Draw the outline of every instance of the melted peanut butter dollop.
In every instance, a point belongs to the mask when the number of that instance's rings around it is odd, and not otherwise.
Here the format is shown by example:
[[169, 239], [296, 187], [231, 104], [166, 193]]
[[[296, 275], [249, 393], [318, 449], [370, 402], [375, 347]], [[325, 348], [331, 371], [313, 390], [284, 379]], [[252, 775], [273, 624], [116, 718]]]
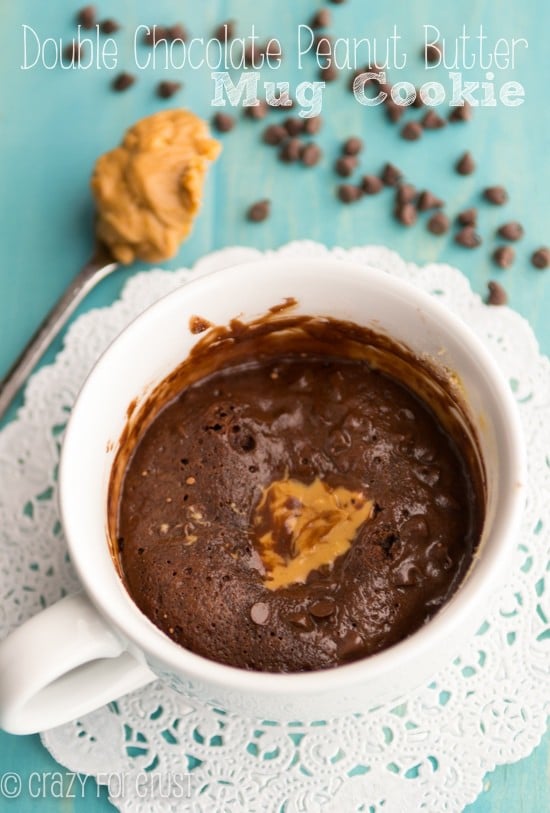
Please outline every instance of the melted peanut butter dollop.
[[120, 146], [102, 155], [96, 163], [91, 181], [91, 186], [97, 208], [97, 236], [110, 250], [115, 259], [126, 264], [138, 259], [153, 262], [162, 261], [174, 255], [183, 239], [188, 235], [200, 206], [204, 179], [210, 161], [215, 160], [220, 150], [220, 144], [210, 136], [206, 123], [188, 110], [175, 109], [160, 112], [140, 120], [127, 131]]
[[293, 479], [285, 479], [272, 482], [264, 491], [255, 513], [254, 522], [258, 537], [260, 555], [266, 572], [264, 582], [266, 587], [273, 590], [296, 583], [305, 583], [310, 572], [331, 564], [350, 548], [360, 526], [372, 516], [373, 500], [367, 500], [363, 493], [350, 491], [343, 486], [332, 488], [319, 478], [315, 478], [309, 485]]

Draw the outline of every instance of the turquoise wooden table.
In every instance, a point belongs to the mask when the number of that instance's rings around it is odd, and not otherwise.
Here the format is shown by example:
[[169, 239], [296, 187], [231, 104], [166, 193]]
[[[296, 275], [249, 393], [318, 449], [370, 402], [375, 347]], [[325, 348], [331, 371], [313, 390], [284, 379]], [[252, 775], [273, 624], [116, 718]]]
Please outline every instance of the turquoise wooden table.
[[[524, 103], [514, 108], [503, 104], [476, 110], [472, 121], [425, 134], [419, 142], [404, 141], [380, 110], [363, 108], [347, 90], [348, 73], [326, 86], [323, 97], [324, 126], [318, 140], [325, 154], [316, 168], [281, 164], [260, 141], [261, 124], [241, 117], [235, 130], [222, 137], [224, 153], [209, 175], [203, 209], [191, 237], [166, 267], [188, 266], [208, 251], [236, 243], [269, 249], [292, 239], [309, 238], [331, 245], [386, 244], [416, 263], [440, 261], [459, 266], [482, 296], [489, 278], [503, 283], [511, 305], [529, 320], [545, 353], [550, 351], [550, 273], [534, 269], [527, 260], [532, 251], [549, 240], [548, 161], [550, 123], [546, 100], [548, 5], [538, 0], [446, 3], [435, 0], [418, 0], [413, 4], [388, 0], [383, 4], [349, 1], [331, 6], [333, 37], [367, 37], [383, 46], [397, 25], [399, 52], [406, 52], [409, 64], [403, 71], [389, 70], [390, 78], [420, 84], [428, 79], [419, 55], [426, 23], [456, 40], [464, 24], [475, 35], [483, 23], [489, 50], [496, 39], [528, 41], [515, 47], [515, 66], [492, 68], [497, 94], [504, 81], [519, 81], [525, 90]], [[297, 28], [319, 7], [312, 1], [253, 4], [242, 0], [221, 0], [185, 5], [172, 0], [114, 0], [99, 9], [100, 17], [115, 17], [124, 27], [114, 36], [118, 49], [118, 69], [95, 65], [87, 70], [66, 70], [53, 66], [54, 46], [44, 43], [49, 36], [69, 41], [75, 35], [74, 16], [78, 6], [66, 0], [45, 4], [22, 0], [3, 6], [0, 17], [4, 45], [0, 51], [1, 86], [0, 139], [2, 147], [0, 241], [0, 376], [4, 372], [38, 323], [86, 259], [92, 246], [92, 208], [87, 182], [96, 156], [115, 145], [126, 127], [139, 118], [171, 104], [188, 106], [203, 117], [211, 117], [213, 84], [209, 69], [139, 68], [149, 52], [141, 45], [134, 49], [133, 34], [139, 24], [184, 22], [193, 36], [208, 38], [219, 23], [233, 18], [242, 37], [255, 26], [261, 40], [275, 36], [282, 42], [286, 60], [279, 74], [292, 85], [317, 78], [311, 54], [300, 72], [296, 65]], [[445, 198], [450, 213], [478, 205], [483, 246], [473, 251], [455, 245], [451, 233], [441, 237], [430, 236], [422, 222], [409, 229], [393, 220], [389, 195], [345, 207], [335, 196], [336, 179], [332, 167], [344, 137], [359, 134], [366, 144], [360, 171], [377, 173], [386, 160], [399, 166], [411, 182]], [[486, 790], [467, 813], [550, 810], [548, 736], [530, 757], [513, 766], [499, 768], [486, 778]], [[22, 775], [59, 769], [35, 737], [14, 737], [1, 733], [0, 738], [0, 772], [17, 771]], [[497, 225], [516, 218], [524, 223], [526, 235], [516, 246], [516, 263], [504, 272], [491, 259]], [[46, 813], [111, 809], [105, 794], [88, 783], [86, 795], [76, 798], [37, 798], [31, 806]], [[118, 272], [90, 295], [80, 310], [111, 303], [136, 266]], [[480, 202], [480, 189], [493, 184], [505, 184], [511, 198], [502, 209]], [[272, 201], [272, 216], [262, 224], [249, 223], [243, 216], [249, 204], [264, 197]], [[162, 79], [183, 81], [184, 87], [171, 101], [164, 101], [155, 96], [155, 85]], [[476, 173], [463, 178], [453, 170], [455, 160], [469, 149], [477, 162]], [[122, 69], [133, 73], [138, 81], [124, 93], [113, 93], [109, 83]], [[0, 810], [28, 810], [30, 801], [0, 798]], [[463, 73], [468, 80], [489, 80], [486, 65]], [[448, 71], [441, 67], [429, 73], [449, 91]], [[23, 26], [27, 28], [27, 70], [25, 66]], [[46, 358], [52, 359], [58, 340]]]

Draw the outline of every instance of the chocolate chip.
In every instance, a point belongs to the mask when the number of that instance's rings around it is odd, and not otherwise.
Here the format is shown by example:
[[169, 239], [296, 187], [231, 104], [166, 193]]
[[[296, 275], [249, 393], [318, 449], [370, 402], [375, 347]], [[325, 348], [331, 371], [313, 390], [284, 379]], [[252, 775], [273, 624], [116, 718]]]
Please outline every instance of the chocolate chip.
[[226, 113], [219, 112], [214, 115], [212, 121], [212, 125], [215, 130], [221, 133], [225, 133], [228, 132], [234, 128], [236, 122], [234, 117]]
[[466, 100], [462, 106], [455, 106], [451, 111], [448, 117], [449, 122], [454, 123], [458, 123], [468, 121], [472, 118], [472, 109], [470, 105]]
[[480, 236], [475, 231], [474, 226], [464, 226], [455, 236], [455, 242], [460, 245], [466, 248], [476, 248], [482, 243]]
[[508, 199], [508, 195], [506, 189], [501, 186], [491, 186], [493, 187], [488, 187], [483, 190], [483, 195], [484, 199], [494, 205], [502, 205], [506, 203]]
[[396, 199], [397, 203], [401, 204], [410, 203], [414, 201], [417, 195], [417, 191], [415, 187], [411, 184], [402, 184], [397, 187], [396, 195]]
[[463, 226], [475, 226], [477, 222], [477, 208], [469, 208], [458, 214], [456, 219], [459, 224]]
[[303, 120], [297, 117], [289, 117], [282, 123], [287, 132], [289, 136], [296, 136], [303, 132], [304, 126]]
[[112, 83], [113, 89], [119, 92], [125, 91], [135, 83], [136, 79], [134, 76], [126, 72], [124, 72], [115, 77]]
[[356, 167], [358, 162], [356, 157], [351, 155], [345, 155], [337, 159], [334, 166], [335, 171], [342, 177], [350, 177]]
[[341, 4], [345, 2], [345, 0], [329, 0], [334, 4]]
[[286, 614], [286, 620], [290, 622], [294, 626], [300, 629], [310, 629], [312, 625], [310, 617], [304, 612], [298, 612], [294, 612]]
[[550, 262], [550, 249], [546, 247], [542, 247], [533, 252], [531, 256], [531, 264], [536, 268], [541, 270], [545, 269], [549, 266]]
[[488, 281], [488, 289], [487, 304], [492, 305], [505, 305], [508, 300], [507, 294], [504, 288], [496, 281]]
[[416, 90], [416, 94], [413, 100], [411, 107], [414, 108], [418, 109], [423, 107], [424, 103], [420, 95], [420, 92], [418, 88]]
[[83, 57], [85, 52], [83, 46], [79, 45], [78, 41], [73, 41], [64, 48], [63, 54], [66, 61], [71, 63], [78, 64]]
[[441, 235], [447, 232], [450, 227], [450, 222], [447, 216], [443, 212], [439, 211], [433, 214], [429, 219], [427, 223], [427, 228], [433, 235]]
[[446, 121], [441, 117], [433, 110], [428, 110], [425, 114], [421, 120], [422, 127], [427, 130], [433, 130], [440, 129], [446, 126]]
[[420, 193], [418, 200], [417, 205], [418, 210], [422, 212], [427, 210], [436, 208], [440, 208], [444, 206], [444, 201], [436, 196], [428, 190], [424, 190], [424, 191]]
[[425, 62], [428, 64], [432, 64], [436, 63], [441, 59], [442, 53], [441, 48], [436, 44], [427, 44], [424, 49], [423, 53]]
[[347, 204], [355, 202], [362, 197], [362, 190], [360, 187], [350, 184], [343, 184], [338, 186], [337, 193], [339, 198], [342, 202]]
[[234, 38], [235, 34], [235, 25], [234, 21], [230, 20], [219, 25], [215, 30], [213, 34], [213, 38], [218, 40], [222, 42], [226, 42], [229, 40]]
[[476, 165], [472, 156], [470, 152], [466, 151], [458, 160], [455, 166], [457, 172], [462, 175], [469, 175], [473, 173], [476, 169]]
[[310, 167], [316, 165], [320, 161], [322, 154], [320, 147], [314, 143], [309, 143], [304, 145], [301, 151], [300, 158], [301, 162], [306, 166]]
[[271, 209], [271, 202], [267, 198], [253, 203], [249, 208], [247, 212], [247, 220], [254, 222], [261, 222], [269, 217]]
[[359, 634], [355, 630], [350, 630], [337, 643], [337, 655], [339, 659], [347, 661], [355, 660], [365, 654], [364, 649], [364, 643]]
[[377, 194], [381, 191], [384, 185], [381, 179], [376, 176], [370, 175], [365, 175], [361, 182], [361, 187], [364, 193], [368, 195], [372, 195]]
[[384, 103], [385, 104], [386, 114], [389, 119], [392, 123], [396, 123], [400, 120], [403, 115], [405, 111], [403, 106], [397, 104], [392, 100], [388, 98]]
[[250, 615], [251, 619], [255, 624], [264, 626], [268, 622], [270, 615], [269, 607], [266, 603], [262, 602], [256, 602], [251, 606], [250, 611]]
[[81, 26], [85, 29], [91, 29], [95, 26], [96, 22], [96, 8], [92, 5], [88, 5], [79, 10], [77, 14], [77, 24]]
[[356, 137], [349, 137], [343, 144], [342, 150], [345, 155], [352, 156], [356, 156], [362, 151], [363, 147], [363, 142], [360, 138]]
[[320, 599], [312, 603], [309, 607], [309, 613], [316, 619], [322, 619], [330, 617], [336, 610], [336, 604], [334, 600], [330, 598]]
[[109, 18], [104, 20], [99, 23], [99, 27], [101, 32], [108, 35], [116, 32], [120, 30], [120, 25], [115, 19]]
[[265, 118], [267, 114], [268, 110], [268, 106], [266, 102], [262, 100], [259, 100], [258, 104], [253, 105], [244, 107], [243, 115], [253, 120], [260, 120]]
[[524, 233], [523, 225], [516, 221], [511, 221], [499, 227], [497, 231], [497, 234], [504, 239], [511, 241], [516, 241], [522, 238]]
[[270, 125], [264, 130], [262, 138], [265, 143], [271, 146], [276, 146], [282, 143], [288, 136], [286, 129], [281, 125], [274, 124]]
[[383, 182], [386, 186], [394, 186], [401, 180], [402, 176], [402, 172], [396, 167], [390, 163], [386, 163], [383, 169], [381, 174], [381, 178]]
[[312, 18], [310, 22], [310, 26], [312, 29], [329, 27], [331, 23], [331, 15], [329, 10], [325, 8], [322, 8], [315, 13]]
[[291, 138], [283, 144], [279, 153], [279, 157], [281, 161], [289, 163], [299, 160], [303, 146], [301, 141], [296, 138]]
[[415, 121], [413, 121], [405, 124], [402, 129], [400, 134], [403, 139], [411, 141], [417, 140], [421, 138], [423, 131], [422, 127], [420, 123]]
[[501, 268], [507, 268], [511, 266], [515, 259], [515, 250], [510, 246], [499, 246], [493, 251], [492, 257], [495, 263]]
[[157, 88], [157, 95], [161, 98], [168, 99], [175, 95], [182, 87], [182, 83], [175, 81], [171, 81], [165, 80], [158, 83]]
[[167, 28], [166, 34], [168, 39], [173, 42], [174, 41], [179, 41], [186, 42], [188, 38], [188, 33], [184, 26], [181, 23], [177, 23]]
[[319, 77], [321, 80], [329, 83], [336, 80], [339, 72], [335, 65], [332, 63], [328, 65], [319, 69]]
[[304, 119], [304, 133], [309, 135], [313, 135], [317, 134], [320, 130], [322, 126], [323, 121], [321, 116], [316, 116]]
[[397, 206], [394, 213], [396, 218], [405, 226], [413, 226], [417, 219], [417, 211], [415, 206], [411, 203], [405, 203], [405, 204]]
[[167, 39], [167, 29], [163, 26], [153, 25], [144, 35], [143, 42], [148, 45], [153, 46], [158, 42], [163, 41]]

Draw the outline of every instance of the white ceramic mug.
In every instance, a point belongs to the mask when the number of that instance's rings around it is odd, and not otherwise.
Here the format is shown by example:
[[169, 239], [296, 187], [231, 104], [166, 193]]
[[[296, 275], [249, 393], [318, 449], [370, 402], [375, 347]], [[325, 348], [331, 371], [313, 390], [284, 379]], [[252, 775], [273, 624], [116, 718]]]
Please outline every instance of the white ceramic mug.
[[[519, 420], [515, 403], [492, 358], [465, 324], [432, 298], [404, 282], [382, 272], [330, 258], [311, 260], [281, 258], [255, 261], [200, 277], [158, 301], [123, 331], [98, 362], [83, 387], [71, 415], [64, 443], [60, 472], [61, 515], [71, 557], [82, 583], [83, 593], [66, 598], [32, 618], [0, 644], [0, 725], [13, 733], [33, 732], [64, 723], [159, 677], [176, 690], [210, 704], [249, 716], [283, 721], [320, 719], [352, 711], [363, 711], [415, 687], [456, 654], [460, 644], [481, 622], [488, 595], [496, 587], [515, 537], [524, 496], [525, 468]], [[276, 674], [248, 671], [213, 662], [184, 649], [161, 632], [133, 603], [115, 568], [107, 538], [107, 492], [116, 443], [124, 427], [128, 406], [136, 397], [143, 398], [184, 359], [198, 338], [189, 331], [189, 317], [198, 314], [217, 326], [226, 324], [238, 314], [249, 320], [291, 296], [299, 303], [293, 313], [329, 315], [381, 331], [460, 376], [471, 420], [476, 428], [487, 477], [486, 517], [481, 541], [467, 577], [449, 602], [420, 630], [387, 650], [351, 664], [310, 673]]]

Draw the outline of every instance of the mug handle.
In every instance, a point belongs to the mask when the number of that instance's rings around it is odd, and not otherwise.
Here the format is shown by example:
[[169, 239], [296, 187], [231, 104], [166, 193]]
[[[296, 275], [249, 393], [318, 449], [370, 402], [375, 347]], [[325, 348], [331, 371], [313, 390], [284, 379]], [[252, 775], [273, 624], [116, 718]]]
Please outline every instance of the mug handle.
[[127, 651], [124, 644], [107, 625], [84, 594], [79, 593], [65, 598], [31, 618], [0, 643], [0, 727], [13, 734], [26, 734], [35, 733], [67, 722], [90, 712], [111, 701], [156, 679], [156, 675], [145, 665], [139, 662]]

